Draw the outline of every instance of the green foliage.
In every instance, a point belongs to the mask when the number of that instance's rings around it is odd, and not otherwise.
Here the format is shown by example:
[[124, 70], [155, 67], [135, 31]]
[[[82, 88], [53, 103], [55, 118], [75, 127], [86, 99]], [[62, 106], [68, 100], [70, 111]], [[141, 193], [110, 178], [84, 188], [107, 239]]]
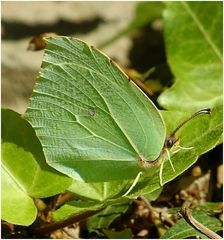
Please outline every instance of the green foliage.
[[46, 197], [54, 195], [63, 191], [68, 187], [72, 180], [48, 166], [45, 161], [41, 146], [35, 134], [33, 129], [19, 114], [7, 109], [2, 109], [1, 114], [2, 112], [2, 218], [5, 220], [22, 225], [29, 225], [34, 221], [37, 213], [36, 208], [31, 197]]
[[174, 85], [163, 93], [158, 100], [162, 107], [172, 110], [196, 110], [205, 107], [213, 107], [222, 104], [222, 35], [222, 2], [177, 2], [173, 3], [167, 3], [167, 7], [164, 12], [164, 33], [167, 59], [170, 67], [175, 77], [175, 81]]
[[2, 165], [1, 174], [1, 182], [2, 186], [1, 191], [2, 191], [1, 206], [2, 211], [1, 218], [4, 220], [15, 224], [28, 226], [29, 225], [35, 220], [37, 214], [37, 210], [32, 199], [27, 194], [23, 186], [18, 184], [18, 179], [15, 179], [13, 175], [10, 173]]
[[[160, 237], [163, 239], [181, 239], [199, 236], [200, 237], [204, 239], [208, 237], [195, 229], [190, 225], [183, 219], [179, 219], [175, 225], [174, 225], [169, 229], [167, 231], [163, 236]], [[209, 216], [205, 213], [201, 211], [194, 209], [192, 211], [192, 216], [199, 222], [203, 223], [204, 226], [215, 232], [223, 230], [222, 229], [222, 225], [220, 221], [214, 217]]]
[[87, 211], [94, 211], [99, 209], [103, 207], [103, 205], [102, 203], [83, 201], [77, 201], [73, 200], [75, 201], [70, 201], [55, 211], [53, 213], [53, 217], [55, 221], [61, 221], [66, 219], [74, 215], [83, 213]]
[[[175, 82], [173, 86], [161, 94], [158, 100], [161, 106], [170, 110], [163, 113], [168, 131], [169, 132], [173, 130], [180, 119], [184, 119], [187, 111], [195, 111], [201, 108], [207, 107], [211, 107], [212, 111], [211, 117], [202, 119], [195, 119], [188, 123], [178, 134], [181, 140], [180, 145], [188, 147], [194, 147], [193, 150], [185, 152], [185, 154], [172, 157], [176, 169], [181, 165], [183, 170], [186, 169], [194, 163], [200, 155], [210, 150], [222, 142], [222, 118], [223, 114], [222, 95], [222, 33], [220, 29], [222, 29], [222, 2], [208, 2], [204, 3], [200, 2], [169, 2], [164, 12], [164, 33], [166, 50], [168, 62], [175, 77]], [[175, 176], [177, 174], [169, 173]]]
[[200, 205], [200, 209], [204, 211], [204, 212], [211, 213], [209, 212], [213, 213], [217, 213], [222, 212], [223, 208], [223, 203], [221, 202], [206, 202]]
[[78, 181], [74, 181], [68, 188], [68, 191], [70, 191], [74, 193], [80, 197], [80, 198], [95, 201], [104, 202], [112, 200], [115, 200], [122, 197], [128, 190], [130, 187], [133, 181], [127, 180], [125, 181], [113, 181], [107, 182], [91, 183], [87, 183]]
[[132, 29], [136, 28], [140, 28], [150, 23], [154, 20], [162, 17], [162, 13], [164, 9], [165, 6], [163, 2], [141, 2], [137, 4], [135, 12], [135, 16], [133, 20], [131, 21], [130, 25], [132, 28]]
[[105, 230], [103, 231], [108, 238], [113, 239], [131, 239], [132, 237], [132, 233], [131, 229], [125, 229], [125, 230], [118, 232], [107, 230]]
[[94, 231], [101, 231], [104, 229], [108, 229], [111, 223], [119, 216], [123, 213], [126, 212], [129, 206], [130, 205], [128, 201], [114, 205], [111, 205], [106, 208], [102, 211], [96, 215], [89, 218], [87, 221], [88, 230], [91, 232]]

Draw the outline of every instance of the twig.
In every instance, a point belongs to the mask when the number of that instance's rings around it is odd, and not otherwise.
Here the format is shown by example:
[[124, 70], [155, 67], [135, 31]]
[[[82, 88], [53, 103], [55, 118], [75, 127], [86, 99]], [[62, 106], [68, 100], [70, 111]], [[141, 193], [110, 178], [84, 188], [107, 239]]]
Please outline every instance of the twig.
[[[160, 213], [161, 213], [163, 212], [158, 213], [160, 212], [156, 211], [158, 210], [153, 207], [152, 206], [146, 197], [142, 196], [138, 197], [143, 201], [144, 201], [144, 202], [150, 211], [152, 214], [153, 212], [153, 217], [158, 218], [160, 218]], [[163, 216], [162, 216], [166, 222], [170, 224], [171, 226], [175, 224], [174, 221], [173, 221], [168, 217], [166, 216], [168, 215], [163, 214]]]
[[56, 201], [55, 206], [56, 207], [58, 207], [62, 205], [72, 198], [74, 195], [74, 194], [70, 192], [66, 192], [66, 193], [59, 195]]
[[190, 207], [190, 203], [189, 201], [185, 201], [182, 206], [181, 211], [181, 213], [183, 217], [186, 221], [188, 223], [195, 228], [195, 229], [204, 234], [210, 238], [215, 239], [221, 239], [223, 238], [211, 230], [209, 229], [199, 222], [192, 216], [191, 211], [189, 207]]
[[32, 232], [32, 233], [40, 235], [48, 234], [58, 229], [63, 228], [69, 225], [73, 224], [77, 222], [79, 222], [87, 218], [96, 214], [104, 209], [105, 208], [103, 208], [93, 211], [87, 211], [78, 215], [73, 216], [63, 221], [47, 224], [31, 230]]

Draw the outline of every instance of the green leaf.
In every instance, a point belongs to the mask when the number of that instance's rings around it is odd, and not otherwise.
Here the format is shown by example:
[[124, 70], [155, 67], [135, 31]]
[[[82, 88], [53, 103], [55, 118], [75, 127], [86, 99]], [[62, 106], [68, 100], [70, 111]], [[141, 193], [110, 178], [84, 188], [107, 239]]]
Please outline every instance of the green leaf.
[[103, 207], [103, 203], [93, 202], [84, 201], [86, 202], [78, 201], [70, 201], [62, 206], [58, 209], [56, 211], [52, 212], [53, 217], [55, 221], [62, 221], [72, 216], [78, 215], [83, 213], [87, 211], [93, 211], [98, 210]]
[[122, 214], [125, 213], [130, 205], [129, 201], [127, 202], [128, 201], [114, 205], [111, 205], [109, 206], [99, 213], [98, 214], [91, 217], [87, 220], [87, 226], [89, 231], [95, 231], [104, 229], [108, 229], [111, 223], [118, 217]]
[[200, 210], [201, 209], [206, 212], [216, 213], [217, 212], [222, 212], [223, 208], [223, 203], [221, 202], [204, 202], [206, 203], [202, 203], [200, 206]]
[[108, 238], [113, 239], [131, 239], [132, 237], [132, 233], [131, 229], [125, 229], [125, 230], [117, 232], [109, 230], [103, 230], [103, 231], [106, 235]]
[[2, 182], [4, 183], [2, 186], [2, 216], [4, 220], [21, 225], [29, 225], [34, 221], [36, 214], [36, 209], [31, 197], [47, 197], [58, 193], [65, 190], [71, 183], [71, 179], [65, 176], [48, 166], [45, 161], [41, 146], [31, 126], [17, 113], [11, 110], [6, 109], [2, 109], [2, 173]]
[[84, 198], [91, 200], [103, 202], [113, 199], [121, 198], [121, 196], [125, 194], [131, 186], [131, 185], [133, 181], [126, 180], [124, 181], [112, 181], [108, 182], [90, 183], [75, 181], [69, 186], [67, 190], [72, 192], [79, 196], [79, 197]]
[[155, 201], [160, 195], [163, 189], [162, 187], [160, 188], [159, 188], [154, 191], [151, 190], [145, 193], [144, 196], [145, 197], [150, 201]]
[[40, 75], [32, 95], [30, 104], [26, 112], [25, 117], [32, 125], [42, 145], [48, 164], [60, 171], [78, 180], [97, 182], [131, 178], [135, 178], [138, 173], [143, 170], [139, 165], [137, 159], [141, 156], [152, 161], [159, 155], [163, 146], [166, 133], [164, 123], [160, 114], [154, 105], [147, 97], [111, 60], [96, 49], [79, 40], [66, 37], [47, 38], [47, 46]]
[[164, 9], [165, 5], [163, 2], [141, 2], [137, 4], [135, 12], [135, 15], [130, 25], [133, 28], [139, 28], [144, 26], [148, 24], [154, 20], [162, 17], [162, 13]]
[[3, 167], [5, 166], [2, 166], [1, 173], [1, 193], [2, 198], [1, 199], [1, 218], [6, 221], [14, 224], [23, 225], [27, 226], [33, 223], [36, 218], [37, 212], [37, 210], [34, 203], [32, 199], [27, 195], [26, 190], [23, 189], [23, 186], [19, 185], [17, 180]]
[[212, 107], [222, 104], [222, 35], [222, 2], [175, 2], [167, 3], [167, 7], [164, 13], [164, 29], [166, 52], [169, 65], [175, 77], [175, 82], [172, 87], [161, 94], [158, 100], [161, 106], [167, 109], [187, 111], [192, 110], [194, 111], [204, 107]]
[[[174, 225], [169, 229], [167, 231], [163, 236], [160, 237], [163, 239], [180, 239], [192, 237], [199, 236], [204, 239], [205, 238], [207, 238], [208, 237], [204, 235], [195, 229], [190, 225], [183, 219], [179, 219], [175, 225]], [[196, 220], [200, 222], [205, 226], [211, 230], [215, 232], [222, 230], [222, 225], [220, 221], [214, 217], [211, 217], [209, 216], [205, 213], [201, 211], [194, 209], [192, 211], [192, 215]]]

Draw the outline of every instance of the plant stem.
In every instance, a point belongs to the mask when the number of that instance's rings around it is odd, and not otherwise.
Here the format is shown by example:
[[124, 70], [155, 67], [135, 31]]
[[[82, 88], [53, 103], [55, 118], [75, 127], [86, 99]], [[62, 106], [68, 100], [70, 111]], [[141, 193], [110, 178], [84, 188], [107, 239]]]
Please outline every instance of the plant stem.
[[186, 221], [188, 223], [195, 228], [195, 229], [204, 234], [210, 238], [215, 239], [221, 239], [223, 238], [211, 230], [206, 227], [195, 219], [192, 215], [189, 206], [190, 206], [190, 202], [189, 201], [185, 201], [182, 206], [181, 211], [181, 213], [183, 217]]
[[37, 228], [31, 230], [34, 234], [43, 235], [48, 234], [52, 232], [61, 228], [63, 228], [69, 225], [73, 224], [77, 222], [79, 222], [87, 218], [96, 214], [104, 209], [105, 208], [102, 208], [97, 210], [91, 211], [87, 211], [78, 215], [71, 216], [71, 217], [63, 221], [57, 222], [52, 223], [43, 225]]

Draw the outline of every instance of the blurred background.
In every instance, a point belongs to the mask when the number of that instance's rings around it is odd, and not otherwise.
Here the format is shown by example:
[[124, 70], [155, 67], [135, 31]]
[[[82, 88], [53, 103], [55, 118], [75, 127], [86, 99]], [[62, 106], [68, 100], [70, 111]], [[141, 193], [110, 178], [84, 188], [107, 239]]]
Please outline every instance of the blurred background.
[[[132, 68], [142, 73], [154, 66], [158, 66], [164, 70], [157, 72], [163, 73], [166, 78], [170, 79], [169, 70], [165, 62], [165, 54], [162, 33], [162, 27], [161, 14], [163, 6], [160, 2], [153, 3], [149, 6], [144, 3], [130, 2], [2, 2], [2, 105], [20, 113], [24, 113], [28, 104], [28, 100], [31, 95], [32, 91], [42, 60], [44, 51], [31, 51], [27, 50], [30, 40], [40, 34], [51, 32], [61, 35], [71, 36], [79, 38], [100, 49], [113, 59], [118, 62], [121, 67], [126, 68]], [[103, 44], [113, 37], [115, 37], [116, 41], [111, 41], [110, 44]], [[158, 83], [156, 86], [155, 93], [158, 89]], [[147, 15], [143, 12], [147, 10]], [[148, 11], [152, 12], [151, 16]]]

